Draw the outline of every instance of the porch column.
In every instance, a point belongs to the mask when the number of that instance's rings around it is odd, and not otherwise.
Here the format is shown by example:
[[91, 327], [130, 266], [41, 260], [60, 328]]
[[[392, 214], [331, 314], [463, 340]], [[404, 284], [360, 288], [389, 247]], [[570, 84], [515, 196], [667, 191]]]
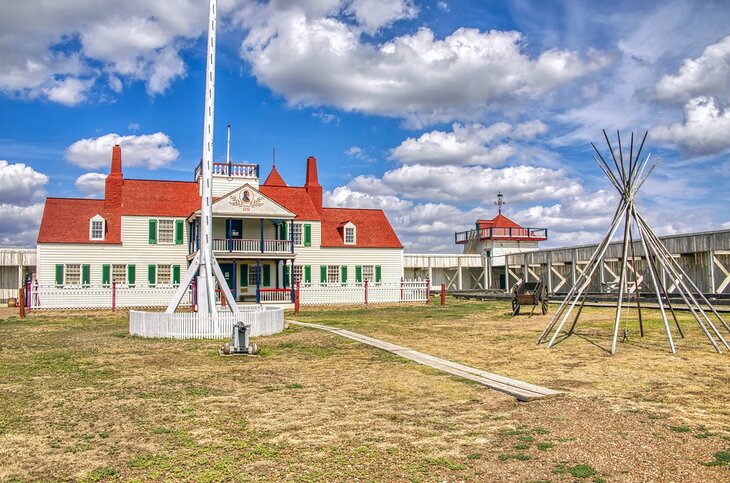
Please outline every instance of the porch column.
[[196, 218], [195, 223], [195, 234], [196, 246], [196, 250], [197, 252], [200, 248], [200, 223], [198, 218]]
[[294, 259], [292, 259], [291, 262], [291, 268], [290, 272], [291, 276], [291, 298], [293, 304], [295, 300], [295, 286], [296, 284], [294, 280]]
[[226, 236], [228, 248], [228, 251], [231, 252], [232, 250], [232, 219], [227, 217], [226, 222]]
[[238, 301], [237, 294], [237, 286], [238, 288], [237, 280], [236, 275], [237, 277], [237, 268], [236, 259], [232, 260], [232, 277], [231, 281], [232, 287], [230, 287], [234, 300]]
[[260, 293], [261, 278], [260, 265], [260, 261], [258, 258], [256, 261], [256, 303], [260, 303], [261, 298]]
[[263, 218], [260, 218], [260, 249], [261, 253], [264, 253], [264, 222]]
[[505, 284], [505, 289], [508, 294], [510, 291], [510, 283], [509, 262], [509, 257], [506, 253], [504, 256]]
[[[291, 253], [294, 253], [294, 245], [293, 228], [294, 222], [292, 219], [289, 224], [289, 234], [291, 249]], [[293, 259], [292, 261], [292, 267], [293, 265]]]
[[280, 260], [275, 260], [275, 288], [277, 289], [281, 288], [279, 286], [279, 274], [280, 264]]

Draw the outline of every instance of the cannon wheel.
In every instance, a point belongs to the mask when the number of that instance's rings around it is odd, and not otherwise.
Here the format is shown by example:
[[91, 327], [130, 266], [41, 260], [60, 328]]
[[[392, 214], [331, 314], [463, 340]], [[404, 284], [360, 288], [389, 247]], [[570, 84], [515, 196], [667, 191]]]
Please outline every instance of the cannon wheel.
[[520, 305], [516, 299], [517, 298], [513, 298], [512, 301], [512, 315], [518, 315], [520, 312]]

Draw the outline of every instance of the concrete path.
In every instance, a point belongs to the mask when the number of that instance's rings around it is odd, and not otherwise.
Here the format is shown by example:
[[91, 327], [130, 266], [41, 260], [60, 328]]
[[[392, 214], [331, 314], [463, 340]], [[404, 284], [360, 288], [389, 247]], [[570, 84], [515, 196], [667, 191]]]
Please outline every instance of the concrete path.
[[324, 330], [395, 354], [402, 357], [447, 373], [473, 381], [495, 390], [511, 395], [521, 401], [525, 401], [560, 394], [560, 392], [478, 369], [426, 354], [409, 348], [366, 336], [347, 330], [323, 325], [286, 320], [291, 324], [309, 328]]

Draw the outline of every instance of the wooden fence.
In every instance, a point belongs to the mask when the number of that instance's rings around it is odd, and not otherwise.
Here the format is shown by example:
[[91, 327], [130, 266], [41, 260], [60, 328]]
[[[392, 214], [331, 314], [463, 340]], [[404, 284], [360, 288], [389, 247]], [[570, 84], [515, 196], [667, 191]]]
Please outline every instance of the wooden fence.
[[[131, 287], [115, 284], [108, 286], [89, 286], [67, 287], [46, 286], [29, 284], [26, 288], [26, 303], [28, 308], [36, 310], [71, 309], [109, 309], [139, 307], [167, 307], [177, 288], [172, 286], [156, 287], [141, 285]], [[188, 290], [181, 302], [180, 306], [190, 306], [191, 302]]]
[[250, 336], [264, 336], [278, 333], [284, 331], [284, 309], [275, 307], [248, 306], [241, 308], [241, 312], [237, 315], [229, 311], [221, 311], [216, 314], [202, 314], [194, 312], [181, 312], [175, 313], [130, 311], [129, 331], [131, 335], [152, 338], [196, 339], [225, 339], [231, 337], [234, 322], [241, 321], [251, 328]]

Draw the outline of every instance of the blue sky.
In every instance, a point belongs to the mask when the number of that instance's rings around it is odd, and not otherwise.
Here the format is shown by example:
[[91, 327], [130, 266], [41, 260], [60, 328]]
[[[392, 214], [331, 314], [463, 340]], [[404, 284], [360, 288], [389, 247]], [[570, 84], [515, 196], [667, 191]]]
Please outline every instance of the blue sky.
[[[591, 159], [591, 140], [605, 150], [601, 130], [649, 133], [647, 151], [663, 159], [643, 191], [640, 204], [659, 233], [730, 228], [727, 208], [730, 197], [730, 6], [725, 2], [604, 2], [345, 0], [271, 1], [219, 0], [219, 15], [215, 158], [225, 159], [225, 127], [232, 124], [232, 161], [260, 163], [264, 175], [270, 170], [272, 148], [276, 147], [277, 167], [288, 184], [303, 184], [306, 157], [316, 155], [329, 206], [383, 207], [408, 251], [456, 252], [452, 234], [496, 213], [493, 202], [499, 189], [505, 194], [505, 213], [523, 226], [548, 227], [551, 245], [586, 243], [599, 239], [608, 225], [617, 196]], [[122, 142], [125, 177], [190, 180], [201, 153], [206, 0], [106, 2], [89, 0], [0, 2], [0, 231], [0, 246], [33, 246], [45, 196], [98, 197], [109, 165], [111, 144]]]

